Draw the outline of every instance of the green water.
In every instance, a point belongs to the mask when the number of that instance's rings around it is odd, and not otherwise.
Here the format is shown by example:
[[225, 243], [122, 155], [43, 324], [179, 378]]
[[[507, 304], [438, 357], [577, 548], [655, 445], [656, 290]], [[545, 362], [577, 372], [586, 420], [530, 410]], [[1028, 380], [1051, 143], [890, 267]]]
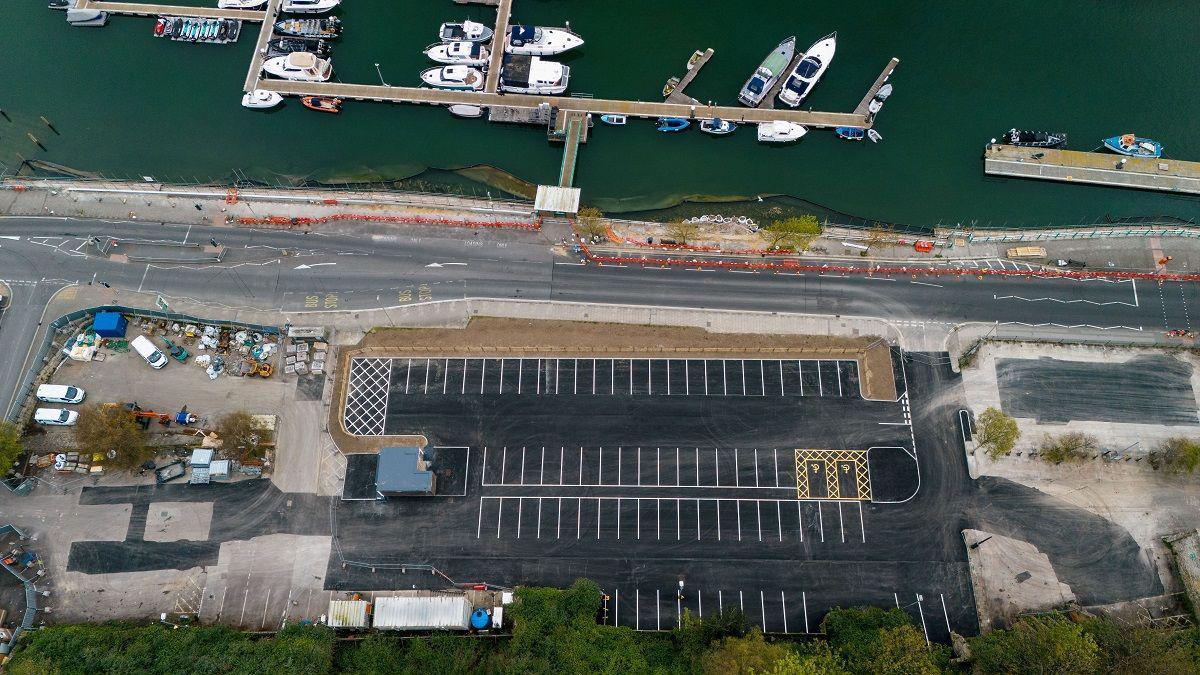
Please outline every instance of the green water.
[[[838, 56], [805, 107], [850, 111], [892, 55], [902, 60], [892, 80], [897, 88], [877, 121], [885, 141], [877, 145], [839, 141], [831, 132], [815, 131], [794, 147], [758, 145], [750, 128], [723, 139], [695, 133], [659, 135], [646, 120], [620, 128], [598, 127], [580, 155], [576, 179], [587, 201], [609, 209], [642, 209], [671, 203], [689, 195], [787, 194], [860, 216], [921, 225], [959, 221], [1042, 224], [1150, 214], [1200, 218], [1200, 199], [1106, 188], [984, 178], [980, 156], [984, 142], [1013, 125], [1069, 132], [1073, 149], [1093, 149], [1103, 137], [1131, 130], [1164, 142], [1169, 157], [1200, 160], [1195, 29], [1200, 23], [1200, 3], [1190, 1], [1116, 2], [1036, 0], [858, 3], [776, 0], [749, 3], [624, 0], [515, 0], [514, 21], [560, 26], [566, 19], [588, 42], [581, 50], [559, 57], [572, 67], [572, 92], [655, 101], [667, 76], [680, 75], [692, 50], [711, 46], [717, 53], [688, 91], [698, 99], [732, 102], [748, 73], [781, 38], [796, 33], [801, 49], [832, 30], [839, 31]], [[439, 108], [351, 102], [339, 117], [305, 110], [296, 101], [269, 113], [243, 110], [238, 103], [257, 27], [250, 25], [237, 45], [197, 45], [152, 38], [150, 18], [114, 17], [106, 29], [72, 28], [38, 0], [6, 3], [0, 39], [7, 48], [0, 105], [13, 121], [0, 120], [0, 162], [14, 167], [20, 155], [113, 175], [179, 180], [229, 178], [234, 171], [265, 180], [378, 180], [413, 176], [425, 169], [490, 164], [533, 182], [555, 181], [562, 150], [546, 141], [544, 129], [457, 119]], [[340, 13], [348, 29], [332, 54], [338, 80], [378, 84], [376, 66], [391, 85], [415, 85], [440, 21], [468, 16], [491, 23], [494, 10], [456, 6], [448, 0], [345, 0]], [[36, 134], [48, 150], [36, 148], [25, 132]], [[62, 135], [50, 131], [37, 117], [46, 116]]]

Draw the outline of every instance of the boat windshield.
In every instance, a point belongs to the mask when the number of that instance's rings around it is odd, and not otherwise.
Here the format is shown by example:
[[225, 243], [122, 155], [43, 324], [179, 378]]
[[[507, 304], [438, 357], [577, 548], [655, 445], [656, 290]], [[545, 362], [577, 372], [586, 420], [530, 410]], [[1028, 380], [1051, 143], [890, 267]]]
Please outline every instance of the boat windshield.
[[747, 84], [746, 89], [755, 94], [758, 94], [763, 92], [765, 82], [755, 75]]
[[820, 68], [821, 64], [820, 60], [815, 57], [807, 57], [798, 64], [796, 71], [797, 76], [805, 78], [810, 78], [814, 76]]
[[810, 85], [809, 81], [804, 80], [797, 76], [794, 76], [788, 80], [787, 88], [799, 95], [803, 95], [808, 89]]

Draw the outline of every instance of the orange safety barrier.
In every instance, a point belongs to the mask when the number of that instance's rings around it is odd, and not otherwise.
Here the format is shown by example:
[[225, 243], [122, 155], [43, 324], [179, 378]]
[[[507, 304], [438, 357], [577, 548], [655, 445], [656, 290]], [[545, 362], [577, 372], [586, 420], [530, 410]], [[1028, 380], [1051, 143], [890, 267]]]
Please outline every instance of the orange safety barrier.
[[283, 225], [300, 226], [341, 221], [379, 222], [426, 225], [441, 225], [455, 227], [478, 228], [515, 229], [537, 231], [541, 229], [540, 220], [529, 223], [506, 221], [478, 221], [459, 219], [399, 216], [390, 216], [371, 214], [335, 214], [330, 216], [314, 217], [296, 217], [292, 218], [276, 216], [262, 218], [246, 217], [237, 218], [236, 223], [244, 225]]
[[1056, 270], [982, 269], [960, 267], [890, 266], [877, 266], [873, 267], [838, 264], [807, 263], [794, 260], [787, 260], [776, 262], [761, 262], [742, 260], [704, 260], [677, 258], [595, 255], [585, 246], [581, 246], [581, 252], [588, 261], [600, 263], [649, 265], [679, 267], [708, 267], [712, 268], [775, 271], [809, 271], [827, 274], [897, 275], [956, 276], [962, 277], [972, 275], [982, 280], [985, 276], [1084, 279], [1133, 279], [1157, 281], [1200, 281], [1200, 273], [1181, 273], [1092, 270]]
[[225, 204], [237, 204], [238, 200], [238, 191], [236, 187], [228, 188], [227, 193], [225, 199]]

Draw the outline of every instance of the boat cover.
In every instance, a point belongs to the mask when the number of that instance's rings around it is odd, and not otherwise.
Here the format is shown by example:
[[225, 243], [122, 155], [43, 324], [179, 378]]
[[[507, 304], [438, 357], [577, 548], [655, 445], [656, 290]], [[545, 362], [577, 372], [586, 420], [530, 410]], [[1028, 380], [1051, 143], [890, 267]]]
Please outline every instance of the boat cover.
[[523, 43], [532, 41], [535, 39], [536, 31], [536, 27], [532, 25], [517, 25], [512, 27], [512, 37], [513, 41]]

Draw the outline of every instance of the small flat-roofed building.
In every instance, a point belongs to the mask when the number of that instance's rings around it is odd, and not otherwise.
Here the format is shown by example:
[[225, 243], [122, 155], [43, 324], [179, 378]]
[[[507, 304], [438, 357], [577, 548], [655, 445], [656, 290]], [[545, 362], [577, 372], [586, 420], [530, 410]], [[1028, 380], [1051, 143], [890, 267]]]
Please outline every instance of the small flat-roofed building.
[[373, 627], [380, 629], [409, 630], [468, 630], [472, 608], [469, 600], [464, 594], [428, 595], [376, 597], [373, 615]]
[[386, 447], [379, 450], [375, 477], [376, 491], [380, 499], [395, 496], [432, 496], [435, 492], [435, 477], [423, 455], [421, 448], [415, 447]]

